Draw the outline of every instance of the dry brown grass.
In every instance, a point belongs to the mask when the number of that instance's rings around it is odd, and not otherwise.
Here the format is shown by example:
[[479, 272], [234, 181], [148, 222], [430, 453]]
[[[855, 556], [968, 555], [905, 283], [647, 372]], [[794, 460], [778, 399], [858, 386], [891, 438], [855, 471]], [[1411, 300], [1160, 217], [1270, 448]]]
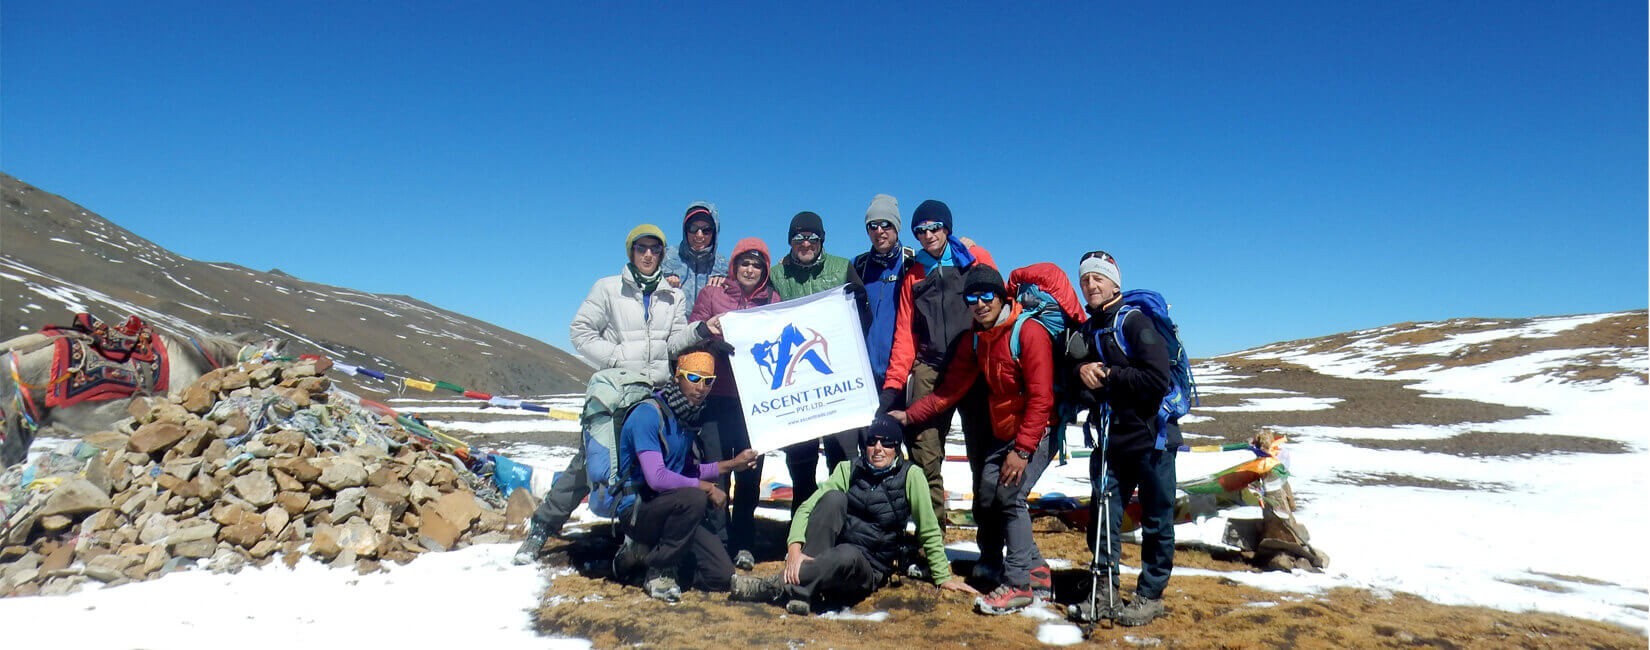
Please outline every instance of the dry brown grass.
[[[1250, 588], [1225, 577], [1174, 577], [1165, 596], [1168, 616], [1143, 628], [1096, 629], [1084, 645], [1238, 649], [1261, 648], [1644, 648], [1647, 639], [1637, 632], [1609, 624], [1540, 613], [1515, 613], [1483, 608], [1443, 606], [1404, 594], [1389, 595], [1349, 588], [1316, 595], [1290, 595]], [[647, 598], [638, 588], [620, 586], [596, 576], [573, 575], [556, 578], [536, 616], [540, 632], [591, 639], [598, 648], [638, 647], [647, 648], [1041, 648], [1036, 637], [1041, 622], [1026, 616], [987, 617], [972, 612], [972, 599], [908, 579], [884, 588], [852, 609], [856, 613], [886, 612], [890, 618], [881, 622], [790, 616], [776, 606], [728, 602], [724, 594], [687, 593], [680, 604], [668, 605]], [[1082, 533], [1039, 524], [1039, 544], [1047, 558], [1063, 558], [1082, 568], [1088, 555]], [[1177, 566], [1239, 572], [1255, 570], [1235, 554], [1212, 555], [1202, 549], [1177, 550]], [[1080, 568], [1055, 572], [1058, 600], [1070, 602], [1086, 589], [1087, 573]], [[755, 573], [775, 573], [782, 567], [776, 555], [766, 555]], [[577, 557], [564, 542], [557, 542], [556, 556]], [[1135, 565], [1137, 547], [1125, 544], [1125, 561]], [[951, 530], [948, 538], [968, 538], [968, 530]], [[1556, 580], [1533, 588], [1565, 588]], [[1125, 596], [1134, 579], [1125, 578]]]

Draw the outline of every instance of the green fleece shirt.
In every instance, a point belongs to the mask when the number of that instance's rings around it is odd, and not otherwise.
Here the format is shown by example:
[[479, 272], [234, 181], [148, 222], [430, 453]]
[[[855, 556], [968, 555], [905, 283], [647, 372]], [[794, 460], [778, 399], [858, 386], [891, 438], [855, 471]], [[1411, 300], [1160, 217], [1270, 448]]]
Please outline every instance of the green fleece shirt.
[[[911, 515], [916, 524], [916, 532], [922, 544], [934, 583], [939, 586], [952, 578], [949, 562], [944, 549], [943, 536], [933, 509], [928, 481], [921, 468], [913, 465], [908, 471], [905, 488], [911, 508]], [[829, 490], [846, 492], [850, 484], [853, 461], [843, 461], [837, 465], [829, 477], [808, 500], [801, 505], [793, 517], [787, 543], [805, 543], [808, 521], [814, 506], [824, 493]], [[909, 462], [901, 458], [900, 462]]]

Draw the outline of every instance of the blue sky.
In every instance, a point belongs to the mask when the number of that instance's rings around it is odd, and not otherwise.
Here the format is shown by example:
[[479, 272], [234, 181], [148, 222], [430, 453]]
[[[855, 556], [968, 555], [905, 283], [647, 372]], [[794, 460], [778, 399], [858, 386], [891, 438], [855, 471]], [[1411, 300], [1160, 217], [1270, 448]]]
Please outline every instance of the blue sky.
[[1029, 3], [842, 4], [805, 10], [785, 3], [8, 2], [0, 5], [0, 168], [177, 252], [374, 292], [405, 294], [567, 347], [567, 323], [593, 281], [623, 266], [622, 236], [639, 221], [679, 233], [682, 210], [697, 198], [719, 204], [726, 251], [737, 237], [759, 236], [779, 250], [791, 215], [805, 209], [824, 215], [828, 252], [848, 256], [866, 249], [862, 215], [875, 192], [897, 195], [905, 216], [927, 197], [949, 203], [958, 232], [985, 245], [1005, 268], [1052, 260], [1072, 270], [1080, 253], [1102, 247], [1118, 256], [1125, 285], [1164, 292], [1194, 356], [1402, 321], [1472, 316], [1510, 317], [1644, 308], [1647, 303], [1646, 4], [1633, 2]]

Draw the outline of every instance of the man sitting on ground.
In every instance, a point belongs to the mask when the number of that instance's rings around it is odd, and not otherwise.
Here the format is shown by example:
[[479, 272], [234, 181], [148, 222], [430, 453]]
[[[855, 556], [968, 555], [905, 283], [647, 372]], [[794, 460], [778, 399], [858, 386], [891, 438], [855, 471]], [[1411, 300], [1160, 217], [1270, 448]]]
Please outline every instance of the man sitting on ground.
[[786, 603], [787, 612], [798, 615], [810, 613], [813, 602], [852, 603], [867, 597], [892, 574], [900, 552], [899, 537], [913, 519], [933, 583], [945, 589], [976, 594], [976, 590], [951, 573], [938, 523], [928, 496], [928, 482], [921, 469], [903, 461], [898, 453], [903, 441], [903, 425], [882, 413], [860, 433], [861, 455], [854, 460], [838, 463], [828, 480], [796, 511], [791, 526], [784, 574], [765, 578], [735, 575], [730, 600]]

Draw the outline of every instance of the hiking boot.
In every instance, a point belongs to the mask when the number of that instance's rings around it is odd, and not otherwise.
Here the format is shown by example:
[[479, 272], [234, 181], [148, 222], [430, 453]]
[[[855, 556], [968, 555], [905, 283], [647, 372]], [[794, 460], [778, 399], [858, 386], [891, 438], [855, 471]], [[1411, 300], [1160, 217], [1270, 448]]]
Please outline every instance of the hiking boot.
[[612, 569], [614, 580], [623, 584], [633, 584], [634, 578], [644, 570], [647, 548], [643, 545], [626, 536], [623, 542], [613, 558]]
[[730, 591], [729, 600], [747, 602], [772, 602], [777, 600], [782, 593], [781, 576], [760, 577], [744, 575], [734, 575]]
[[527, 565], [535, 562], [541, 549], [548, 539], [549, 534], [547, 529], [536, 524], [530, 527], [527, 536], [513, 557], [512, 561], [516, 565]]
[[753, 570], [755, 563], [754, 557], [750, 551], [746, 550], [740, 550], [735, 555], [733, 559], [733, 563], [736, 569], [747, 571]]
[[981, 614], [1000, 615], [1012, 613], [1025, 609], [1036, 602], [1036, 597], [1028, 586], [1015, 586], [1003, 584], [988, 594], [976, 600], [976, 607]]
[[1165, 614], [1165, 609], [1161, 599], [1146, 598], [1138, 596], [1119, 611], [1116, 620], [1119, 624], [1131, 627], [1145, 625]]
[[811, 607], [808, 601], [800, 599], [790, 599], [787, 603], [785, 609], [790, 614], [800, 616], [806, 616], [811, 614]]
[[1034, 567], [1030, 572], [1030, 589], [1038, 599], [1045, 601], [1054, 601], [1054, 594], [1052, 572], [1048, 565]]
[[681, 590], [676, 580], [673, 572], [669, 572], [650, 569], [643, 587], [650, 597], [659, 600], [669, 603], [679, 602], [681, 597]]
[[932, 574], [925, 563], [911, 563], [906, 570], [906, 575], [913, 580], [924, 581], [932, 581]]

